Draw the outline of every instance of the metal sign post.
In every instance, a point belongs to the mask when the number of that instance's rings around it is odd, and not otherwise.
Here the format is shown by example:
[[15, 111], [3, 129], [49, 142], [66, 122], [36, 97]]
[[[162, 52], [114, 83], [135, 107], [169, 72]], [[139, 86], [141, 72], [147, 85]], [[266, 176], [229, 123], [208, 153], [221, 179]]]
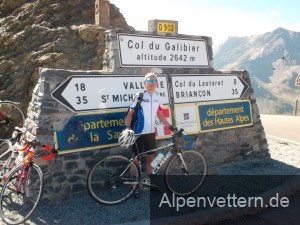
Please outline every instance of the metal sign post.
[[295, 110], [295, 116], [297, 116], [298, 112], [298, 108], [300, 96], [300, 73], [299, 73], [296, 78], [295, 81], [295, 86], [299, 87], [299, 89], [298, 98], [296, 99]]

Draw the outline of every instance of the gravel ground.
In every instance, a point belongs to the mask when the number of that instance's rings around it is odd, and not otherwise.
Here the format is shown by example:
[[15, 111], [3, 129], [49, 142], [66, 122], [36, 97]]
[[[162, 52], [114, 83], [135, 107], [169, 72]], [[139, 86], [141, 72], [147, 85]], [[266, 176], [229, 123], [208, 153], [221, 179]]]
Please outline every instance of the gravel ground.
[[271, 157], [270, 159], [256, 159], [239, 162], [228, 164], [219, 168], [219, 174], [230, 175], [293, 175], [300, 171], [300, 145], [272, 139], [268, 139], [269, 150]]
[[[53, 224], [80, 225], [125, 224], [150, 224], [148, 220], [150, 215], [149, 204], [149, 192], [144, 192], [134, 196], [125, 202], [114, 206], [107, 206], [99, 204], [92, 200], [88, 194], [66, 201], [43, 205], [39, 205], [38, 208], [30, 220], [26, 221], [26, 224], [34, 225]], [[292, 175], [300, 172], [300, 146], [295, 144], [268, 139], [271, 159], [265, 160], [250, 160], [234, 163], [219, 168], [220, 174], [229, 175]], [[1, 220], [0, 224], [4, 224]]]

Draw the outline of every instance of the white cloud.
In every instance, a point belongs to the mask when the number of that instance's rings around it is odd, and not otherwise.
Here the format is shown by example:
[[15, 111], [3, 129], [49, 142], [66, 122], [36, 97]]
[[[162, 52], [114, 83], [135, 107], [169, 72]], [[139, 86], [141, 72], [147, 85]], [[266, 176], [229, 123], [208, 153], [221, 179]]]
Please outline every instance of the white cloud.
[[280, 17], [281, 15], [282, 14], [278, 11], [280, 10], [274, 9], [271, 10], [271, 15], [274, 17]]

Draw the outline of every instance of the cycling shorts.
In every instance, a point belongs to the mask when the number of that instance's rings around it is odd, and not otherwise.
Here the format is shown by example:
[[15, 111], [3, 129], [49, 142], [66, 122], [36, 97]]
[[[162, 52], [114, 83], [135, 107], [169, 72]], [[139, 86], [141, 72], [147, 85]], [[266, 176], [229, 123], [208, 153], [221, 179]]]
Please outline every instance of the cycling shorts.
[[[142, 153], [156, 148], [156, 144], [155, 133], [146, 133], [148, 134], [143, 134], [138, 137], [136, 141], [132, 146], [132, 150], [134, 154]], [[155, 152], [151, 153], [148, 154], [154, 154]]]

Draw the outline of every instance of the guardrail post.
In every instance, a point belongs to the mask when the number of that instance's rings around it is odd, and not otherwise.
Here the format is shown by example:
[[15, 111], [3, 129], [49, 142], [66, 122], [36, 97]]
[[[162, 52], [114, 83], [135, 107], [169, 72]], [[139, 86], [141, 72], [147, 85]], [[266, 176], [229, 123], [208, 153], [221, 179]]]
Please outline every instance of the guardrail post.
[[298, 99], [296, 100], [295, 111], [295, 116], [297, 116], [298, 108]]

